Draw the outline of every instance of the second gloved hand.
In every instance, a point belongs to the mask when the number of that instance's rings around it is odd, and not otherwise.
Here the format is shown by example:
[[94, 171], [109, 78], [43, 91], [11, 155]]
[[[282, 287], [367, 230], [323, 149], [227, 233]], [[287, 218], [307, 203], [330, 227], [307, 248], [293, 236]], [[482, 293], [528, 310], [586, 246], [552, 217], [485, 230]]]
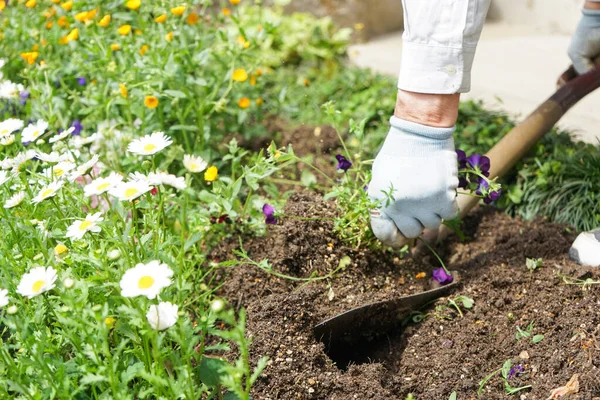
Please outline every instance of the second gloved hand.
[[572, 61], [574, 67], [578, 74], [583, 74], [594, 68], [593, 59], [600, 54], [600, 10], [594, 10], [584, 9], [582, 18], [574, 34], [568, 50], [568, 54]]
[[426, 126], [392, 117], [390, 130], [382, 148], [374, 161], [368, 193], [371, 198], [380, 202], [382, 208], [371, 211], [371, 226], [376, 237], [385, 244], [394, 247], [400, 247], [408, 242], [407, 238], [414, 238], [419, 236], [425, 228], [436, 229], [440, 226], [443, 219], [453, 219], [458, 211], [456, 200], [456, 191], [458, 184], [458, 176], [457, 157], [452, 136], [454, 128], [438, 128]]

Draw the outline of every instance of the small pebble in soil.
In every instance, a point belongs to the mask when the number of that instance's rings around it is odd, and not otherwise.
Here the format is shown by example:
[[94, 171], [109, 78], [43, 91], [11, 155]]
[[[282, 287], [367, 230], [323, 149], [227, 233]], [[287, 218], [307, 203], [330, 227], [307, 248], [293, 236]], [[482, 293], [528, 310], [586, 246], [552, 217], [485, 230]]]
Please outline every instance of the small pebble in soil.
[[519, 358], [524, 359], [522, 360], [526, 360], [530, 358], [529, 353], [527, 351], [523, 351], [519, 354]]

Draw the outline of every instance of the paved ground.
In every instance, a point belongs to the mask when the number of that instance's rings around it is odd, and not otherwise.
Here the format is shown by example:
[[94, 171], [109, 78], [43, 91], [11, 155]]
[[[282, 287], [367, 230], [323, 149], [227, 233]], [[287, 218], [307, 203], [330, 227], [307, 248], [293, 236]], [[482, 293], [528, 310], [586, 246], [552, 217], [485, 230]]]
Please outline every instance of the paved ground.
[[[566, 35], [555, 35], [541, 34], [525, 27], [502, 24], [486, 24], [477, 52], [472, 75], [472, 90], [462, 98], [482, 99], [489, 107], [505, 110], [519, 118], [523, 118], [554, 92], [556, 79], [570, 63], [566, 53], [570, 37]], [[396, 76], [399, 70], [401, 50], [401, 33], [380, 37], [366, 44], [354, 45], [350, 51], [351, 60], [357, 65], [370, 68], [382, 73]], [[572, 108], [558, 124], [573, 131], [576, 138], [592, 143], [600, 143], [600, 88]]]

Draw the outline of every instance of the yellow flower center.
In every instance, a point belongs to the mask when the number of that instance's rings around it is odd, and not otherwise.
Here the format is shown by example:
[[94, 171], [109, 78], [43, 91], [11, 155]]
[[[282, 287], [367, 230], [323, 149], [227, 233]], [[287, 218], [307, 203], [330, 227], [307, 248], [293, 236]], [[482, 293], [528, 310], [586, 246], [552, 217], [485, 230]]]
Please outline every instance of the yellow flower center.
[[60, 255], [68, 251], [68, 248], [63, 244], [58, 244], [55, 248], [55, 254]]
[[91, 221], [85, 220], [80, 224], [80, 225], [79, 229], [83, 231], [90, 227], [93, 223]]
[[150, 152], [156, 149], [158, 147], [154, 144], [151, 143], [147, 144], [146, 144], [143, 149], [147, 152]]
[[45, 190], [41, 193], [41, 197], [44, 198], [45, 198], [51, 195], [54, 191], [51, 189], [47, 189]]
[[190, 168], [192, 171], [196, 171], [198, 168], [198, 164], [196, 163], [191, 163]]
[[116, 322], [116, 319], [111, 317], [107, 317], [104, 322], [105, 324], [106, 325], [110, 327], [111, 326]]
[[138, 288], [143, 289], [147, 289], [151, 287], [154, 283], [154, 279], [150, 276], [144, 276], [140, 278], [138, 282]]
[[54, 175], [58, 177], [62, 176], [64, 174], [64, 170], [60, 168], [55, 168], [54, 171]]
[[139, 192], [138, 189], [134, 188], [129, 188], [125, 190], [125, 194], [124, 192], [126, 198], [130, 198], [134, 196]]
[[37, 138], [39, 136], [40, 132], [36, 130], [37, 131], [34, 131], [32, 135], [34, 137], [32, 138]]
[[40, 291], [45, 284], [45, 281], [43, 280], [37, 280], [32, 286], [32, 291], [35, 293], [40, 292]]
[[8, 132], [8, 129], [3, 129], [5, 130], [0, 131], [0, 135], [4, 135], [8, 134], [9, 130]]
[[110, 185], [109, 183], [103, 183], [101, 184], [100, 184], [95, 188], [99, 191], [107, 189]]

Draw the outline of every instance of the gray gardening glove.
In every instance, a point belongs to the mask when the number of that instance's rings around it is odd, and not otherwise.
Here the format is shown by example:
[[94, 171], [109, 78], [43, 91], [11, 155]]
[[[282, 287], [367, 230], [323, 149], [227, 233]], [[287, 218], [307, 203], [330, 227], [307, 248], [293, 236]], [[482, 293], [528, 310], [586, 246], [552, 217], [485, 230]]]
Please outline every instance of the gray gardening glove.
[[372, 171], [372, 179], [369, 185], [368, 194], [372, 199], [381, 203], [381, 208], [371, 211], [371, 226], [375, 236], [385, 244], [392, 247], [402, 247], [411, 238], [419, 237], [425, 228], [437, 230], [443, 219], [452, 219], [457, 215], [456, 191], [458, 184], [458, 174], [457, 157], [452, 136], [454, 128], [438, 128], [426, 126], [392, 117], [390, 130], [381, 150], [375, 159]]
[[583, 15], [577, 28], [573, 36], [568, 50], [568, 54], [572, 61], [574, 67], [578, 74], [583, 74], [594, 68], [594, 64], [593, 59], [600, 54], [600, 10], [595, 10], [583, 9]]

